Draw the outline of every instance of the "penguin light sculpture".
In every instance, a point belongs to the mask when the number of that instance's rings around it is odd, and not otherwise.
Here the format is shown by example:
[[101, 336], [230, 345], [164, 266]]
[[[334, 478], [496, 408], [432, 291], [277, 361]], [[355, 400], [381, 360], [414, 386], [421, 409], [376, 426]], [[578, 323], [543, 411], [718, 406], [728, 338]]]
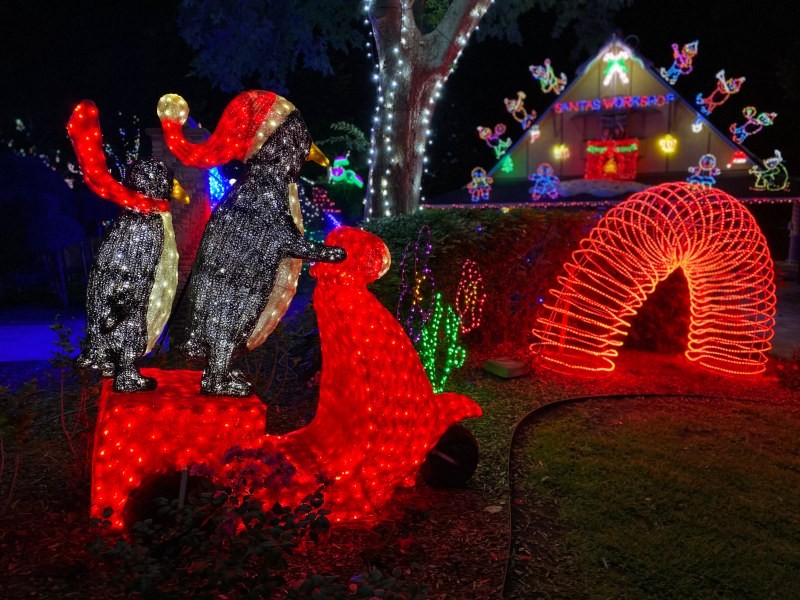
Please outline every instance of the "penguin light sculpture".
[[177, 94], [168, 94], [159, 99], [158, 110], [168, 147], [182, 163], [193, 167], [211, 168], [235, 159], [246, 162], [243, 174], [222, 200], [206, 225], [194, 264], [189, 288], [190, 320], [186, 350], [188, 355], [208, 361], [201, 382], [201, 392], [213, 395], [248, 396], [252, 387], [240, 372], [230, 370], [232, 355], [239, 349], [251, 350], [263, 343], [285, 313], [294, 294], [303, 260], [337, 262], [344, 260], [345, 250], [312, 242], [304, 238], [297, 188], [299, 172], [306, 159], [327, 166], [329, 161], [313, 143], [301, 115], [289, 101], [271, 92], [256, 90], [240, 93], [226, 107], [213, 134], [204, 143], [191, 143], [183, 136], [182, 127], [188, 116], [188, 104]]
[[169, 197], [188, 203], [188, 198], [170, 170], [161, 162], [151, 159], [137, 161], [129, 168], [122, 185], [109, 174], [103, 148], [97, 107], [91, 100], [84, 100], [76, 106], [69, 121], [67, 129], [88, 187], [103, 198], [119, 203], [125, 209], [105, 235], [90, 273], [87, 291], [87, 334], [77, 361], [79, 366], [98, 369], [105, 376], [114, 376], [114, 391], [129, 392], [155, 389], [157, 380], [142, 376], [134, 362], [151, 350], [161, 333], [170, 314], [178, 280], [178, 256], [168, 201]]

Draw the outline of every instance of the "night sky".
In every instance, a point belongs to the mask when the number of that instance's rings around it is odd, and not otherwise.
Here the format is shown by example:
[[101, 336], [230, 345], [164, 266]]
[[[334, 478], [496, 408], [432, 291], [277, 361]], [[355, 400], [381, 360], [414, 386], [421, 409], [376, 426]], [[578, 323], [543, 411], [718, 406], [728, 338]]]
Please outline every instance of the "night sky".
[[[192, 51], [178, 35], [175, 23], [177, 0], [130, 2], [5, 2], [0, 10], [0, 77], [4, 85], [0, 107], [0, 133], [11, 129], [17, 116], [32, 127], [38, 139], [65, 142], [64, 128], [72, 107], [83, 98], [93, 99], [109, 122], [117, 112], [139, 116], [143, 127], [158, 127], [154, 106], [163, 92], [178, 92], [188, 100], [194, 118], [212, 128], [230, 94], [214, 91], [209, 82], [189, 75]], [[792, 2], [755, 3], [736, 0], [717, 2], [639, 0], [619, 14], [617, 23], [621, 37], [658, 67], [671, 65], [671, 42], [701, 41], [694, 73], [680, 79], [675, 89], [690, 101], [698, 92], [709, 93], [714, 85], [714, 74], [723, 67], [728, 75], [748, 78], [741, 92], [712, 115], [711, 120], [722, 132], [741, 117], [741, 108], [747, 104], [779, 114], [774, 125], [748, 140], [747, 146], [762, 159], [781, 149], [791, 174], [800, 174], [800, 149], [797, 144], [800, 122], [795, 113], [800, 96], [800, 74], [794, 61], [800, 54], [797, 32], [800, 22]], [[430, 160], [432, 174], [424, 185], [429, 196], [464, 184], [473, 165], [493, 163], [491, 152], [475, 134], [475, 127], [500, 122], [513, 123], [503, 106], [503, 99], [524, 89], [533, 107], [542, 112], [555, 97], [542, 95], [526, 67], [550, 57], [555, 68], [571, 77], [589, 55], [574, 56], [575, 39], [569, 34], [555, 40], [549, 35], [553, 16], [534, 12], [523, 17], [524, 46], [471, 41], [448, 84], [436, 112]], [[298, 73], [288, 82], [289, 98], [301, 109], [314, 136], [320, 138], [330, 134], [326, 124], [343, 119], [368, 129], [374, 103], [370, 63], [361, 52], [333, 59], [337, 75], [328, 79], [312, 73]], [[501, 9], [503, 0], [498, 0], [493, 10]]]

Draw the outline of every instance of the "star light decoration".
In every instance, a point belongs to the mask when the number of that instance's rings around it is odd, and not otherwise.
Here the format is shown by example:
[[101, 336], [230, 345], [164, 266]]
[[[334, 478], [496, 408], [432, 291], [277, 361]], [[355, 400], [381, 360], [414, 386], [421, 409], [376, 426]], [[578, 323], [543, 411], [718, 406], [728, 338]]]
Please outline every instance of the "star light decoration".
[[396, 487], [413, 485], [422, 462], [447, 429], [464, 418], [481, 416], [481, 408], [468, 397], [454, 393], [435, 393], [417, 353], [399, 323], [368, 290], [366, 286], [387, 272], [391, 261], [388, 250], [379, 237], [359, 229], [343, 227], [330, 233], [325, 243], [346, 249], [347, 257], [342, 264], [315, 263], [309, 271], [317, 280], [312, 300], [318, 319], [323, 362], [318, 407], [313, 420], [305, 427], [282, 436], [265, 435], [266, 409], [255, 395], [244, 398], [218, 397], [200, 399], [196, 394], [201, 375], [198, 371], [145, 370], [145, 374], [159, 378], [159, 391], [133, 395], [115, 394], [106, 383], [101, 393], [92, 467], [92, 517], [103, 518], [105, 509], [112, 509], [111, 530], [122, 531], [128, 498], [151, 474], [176, 472], [203, 463], [221, 473], [220, 459], [233, 447], [256, 449], [260, 455], [281, 454], [282, 460], [296, 469], [289, 486], [258, 498], [268, 507], [276, 503], [293, 506], [319, 486], [319, 476], [330, 482], [325, 488], [325, 504], [333, 521], [359, 521], [371, 518], [390, 501]]
[[544, 305], [546, 311], [538, 320], [534, 333], [540, 341], [530, 347], [546, 367], [573, 374], [612, 370], [631, 318], [659, 283], [680, 267], [688, 282], [691, 307], [691, 320], [686, 358], [712, 370], [730, 374], [751, 375], [763, 372], [771, 345], [776, 305], [773, 263], [763, 233], [742, 203], [720, 190], [683, 183], [667, 183], [639, 192], [610, 210], [580, 244], [559, 278], [560, 288], [551, 290], [551, 300]]
[[[410, 54], [417, 49], [410, 43], [409, 33], [416, 25], [410, 22], [409, 9], [412, 3], [408, 0], [401, 0], [400, 44], [393, 47], [390, 54], [395, 58], [381, 65], [377, 60], [373, 60], [373, 78], [377, 87], [377, 103], [375, 108], [371, 130], [371, 141], [368, 163], [371, 168], [369, 180], [369, 193], [374, 196], [377, 192], [376, 182], [380, 189], [383, 207], [383, 215], [372, 214], [372, 209], [366, 216], [367, 220], [382, 216], [392, 216], [393, 212], [389, 197], [389, 169], [383, 173], [373, 174], [372, 170], [377, 144], [381, 145], [383, 152], [392, 155], [392, 163], [401, 164], [403, 159], [397, 148], [393, 148], [389, 136], [381, 140], [377, 140], [378, 130], [385, 124], [391, 127], [394, 119], [396, 96], [395, 90], [401, 77], [406, 78], [410, 76], [411, 63]], [[457, 50], [450, 69], [443, 74], [437, 74], [419, 125], [425, 131], [425, 141], [415, 149], [423, 158], [423, 165], [427, 165], [426, 148], [432, 144], [430, 125], [436, 102], [441, 96], [441, 90], [459, 60], [472, 32], [456, 37]], [[496, 0], [480, 0], [475, 3], [469, 15], [479, 19]], [[373, 0], [363, 0], [362, 7], [365, 17], [363, 23], [368, 29], [370, 38], [374, 38], [374, 34], [370, 26], [369, 13]], [[375, 41], [367, 41], [367, 58], [374, 59], [373, 46]], [[380, 84], [381, 74], [381, 67], [387, 76], [387, 90]], [[425, 195], [420, 195], [420, 201], [425, 202]], [[427, 173], [427, 166], [422, 170]], [[475, 26], [476, 31], [480, 28]]]

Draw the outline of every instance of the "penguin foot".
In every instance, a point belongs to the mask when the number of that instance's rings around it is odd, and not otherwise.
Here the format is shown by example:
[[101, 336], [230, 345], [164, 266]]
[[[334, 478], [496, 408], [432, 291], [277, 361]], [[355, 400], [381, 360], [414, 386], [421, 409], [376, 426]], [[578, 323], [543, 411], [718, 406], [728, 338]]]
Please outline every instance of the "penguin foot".
[[116, 375], [113, 386], [114, 392], [126, 392], [147, 391], [156, 389], [157, 385], [157, 380], [153, 378], [143, 376], [135, 369], [128, 369]]
[[92, 369], [100, 371], [102, 377], [112, 377], [114, 374], [114, 366], [111, 362], [94, 355], [82, 353], [76, 359], [76, 364], [79, 368], [88, 369]]
[[222, 374], [221, 375], [204, 372], [201, 382], [201, 393], [209, 395], [244, 397], [249, 396], [252, 392], [252, 384], [248, 382], [240, 371], [230, 373]]

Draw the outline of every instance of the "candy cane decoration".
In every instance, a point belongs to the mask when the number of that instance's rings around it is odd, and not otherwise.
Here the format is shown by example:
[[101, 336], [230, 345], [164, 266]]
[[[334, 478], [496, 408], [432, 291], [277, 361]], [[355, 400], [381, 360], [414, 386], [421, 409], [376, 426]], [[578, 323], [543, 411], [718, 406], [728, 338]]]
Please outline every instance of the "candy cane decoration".
[[732, 374], [756, 374], [764, 371], [773, 331], [776, 304], [773, 264], [762, 232], [742, 203], [717, 189], [671, 182], [636, 194], [609, 211], [573, 254], [571, 262], [565, 265], [566, 275], [559, 277], [560, 289], [550, 291], [556, 302], [544, 305], [549, 312], [540, 317], [533, 333], [541, 340], [530, 347], [548, 367], [571, 373], [583, 371], [613, 371], [615, 358], [630, 325], [629, 320], [657, 285], [676, 269], [682, 267], [690, 288], [691, 320], [686, 357], [710, 369]]

